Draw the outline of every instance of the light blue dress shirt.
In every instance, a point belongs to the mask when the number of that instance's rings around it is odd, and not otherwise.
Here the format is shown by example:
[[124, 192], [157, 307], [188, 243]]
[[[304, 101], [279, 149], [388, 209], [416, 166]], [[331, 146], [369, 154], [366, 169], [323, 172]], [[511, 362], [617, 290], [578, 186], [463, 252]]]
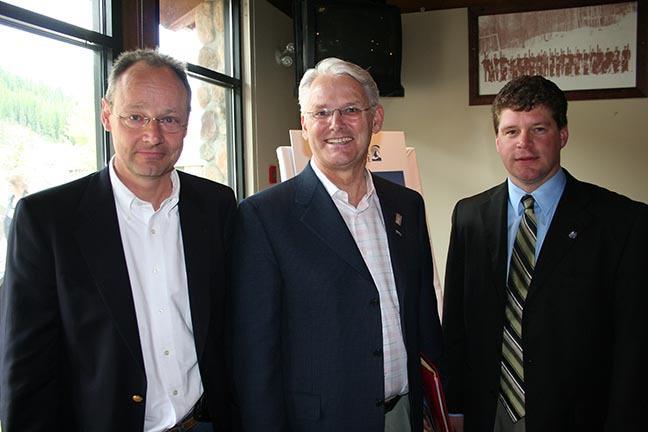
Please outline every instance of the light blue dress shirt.
[[[537, 259], [547, 232], [550, 225], [559, 201], [563, 193], [566, 183], [566, 176], [561, 167], [557, 173], [538, 188], [530, 194], [535, 199], [534, 210], [537, 221], [537, 238], [535, 252], [535, 258]], [[524, 206], [520, 200], [528, 193], [514, 184], [509, 177], [508, 182], [508, 217], [507, 268], [507, 279], [508, 277], [508, 269], [514, 242], [518, 227], [524, 211]]]

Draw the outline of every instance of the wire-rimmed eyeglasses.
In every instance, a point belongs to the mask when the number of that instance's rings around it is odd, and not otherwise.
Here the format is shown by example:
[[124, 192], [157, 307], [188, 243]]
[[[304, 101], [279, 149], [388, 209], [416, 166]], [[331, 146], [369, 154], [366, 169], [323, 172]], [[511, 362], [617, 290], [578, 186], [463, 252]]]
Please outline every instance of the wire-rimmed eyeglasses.
[[174, 116], [148, 117], [140, 114], [132, 113], [131, 114], [117, 115], [117, 116], [125, 126], [131, 129], [142, 129], [148, 125], [152, 120], [157, 122], [162, 130], [169, 133], [177, 133], [184, 129], [188, 124], [181, 122], [180, 118]]
[[360, 108], [353, 106], [349, 106], [341, 108], [337, 108], [333, 109], [325, 108], [314, 111], [307, 112], [303, 113], [308, 115], [312, 118], [316, 120], [327, 120], [333, 117], [336, 111], [339, 112], [340, 116], [345, 118], [352, 119], [356, 119], [360, 117], [362, 113], [371, 109], [376, 105], [371, 105], [365, 108]]

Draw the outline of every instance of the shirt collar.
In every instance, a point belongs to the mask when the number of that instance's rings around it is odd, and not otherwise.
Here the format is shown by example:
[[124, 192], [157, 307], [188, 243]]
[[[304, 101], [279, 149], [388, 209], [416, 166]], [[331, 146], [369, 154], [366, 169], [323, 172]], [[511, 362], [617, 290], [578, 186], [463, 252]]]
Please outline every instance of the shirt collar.
[[[114, 161], [115, 157], [114, 154], [109, 163], [109, 173], [114, 195], [117, 205], [125, 211], [132, 212], [135, 207], [150, 207], [152, 210], [152, 205], [148, 202], [142, 200], [135, 195], [119, 178], [116, 173], [114, 166]], [[180, 186], [179, 177], [177, 172], [174, 168], [170, 173], [170, 177], [172, 184], [172, 190], [170, 195], [160, 204], [159, 212], [170, 212], [177, 206], [179, 199]]]
[[[336, 194], [344, 196], [344, 201], [348, 202], [348, 194], [344, 191], [339, 188], [322, 172], [315, 162], [311, 158], [310, 163], [313, 170], [325, 188], [328, 194], [333, 198]], [[366, 193], [363, 198], [363, 200], [372, 196], [375, 190], [373, 180], [371, 175], [369, 171], [365, 168]]]
[[532, 195], [535, 201], [536, 207], [540, 212], [545, 211], [557, 203], [563, 191], [566, 184], [566, 175], [561, 167], [553, 176], [530, 194], [517, 186], [508, 178], [508, 188], [509, 204], [515, 209], [517, 213], [521, 213], [524, 207], [520, 202], [525, 195]]

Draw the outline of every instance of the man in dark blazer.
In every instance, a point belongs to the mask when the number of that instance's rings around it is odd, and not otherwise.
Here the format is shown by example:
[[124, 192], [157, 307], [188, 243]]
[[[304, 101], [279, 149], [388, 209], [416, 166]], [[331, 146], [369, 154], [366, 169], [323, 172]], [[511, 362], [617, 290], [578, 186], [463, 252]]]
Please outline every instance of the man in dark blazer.
[[378, 103], [378, 90], [369, 73], [355, 65], [333, 58], [324, 60], [305, 74], [299, 87], [303, 134], [314, 153], [309, 165], [296, 177], [247, 199], [240, 205], [233, 242], [232, 268], [234, 380], [244, 431], [355, 431], [422, 431], [422, 399], [419, 352], [433, 361], [439, 359], [441, 336], [433, 284], [432, 262], [423, 201], [419, 193], [371, 175], [365, 167], [370, 138], [382, 126], [383, 108]]
[[[647, 262], [648, 206], [594, 185], [578, 181], [560, 166], [560, 153], [568, 138], [566, 97], [555, 84], [539, 76], [523, 76], [508, 83], [493, 101], [496, 146], [508, 174], [507, 182], [458, 203], [455, 208], [447, 264], [443, 321], [445, 349], [444, 364], [448, 373], [447, 400], [455, 430], [478, 431], [645, 431], [648, 341], [646, 305], [648, 285], [643, 274]], [[531, 248], [528, 291], [519, 301], [519, 352], [515, 360], [507, 341], [517, 313], [510, 303], [519, 275], [519, 257], [525, 255], [518, 247], [518, 239], [527, 221], [532, 219], [536, 237]], [[513, 386], [508, 386], [512, 375], [517, 376], [522, 392], [511, 398]], [[511, 373], [516, 360], [520, 369]]]
[[149, 49], [123, 53], [114, 65], [101, 113], [103, 125], [112, 135], [115, 154], [108, 167], [96, 173], [64, 185], [27, 196], [18, 203], [9, 242], [5, 279], [0, 302], [0, 376], [0, 416], [3, 432], [48, 431], [165, 431], [178, 424], [192, 431], [221, 431], [230, 430], [230, 408], [224, 349], [225, 249], [236, 205], [232, 190], [222, 185], [176, 171], [173, 167], [181, 152], [190, 106], [190, 89], [182, 63]]

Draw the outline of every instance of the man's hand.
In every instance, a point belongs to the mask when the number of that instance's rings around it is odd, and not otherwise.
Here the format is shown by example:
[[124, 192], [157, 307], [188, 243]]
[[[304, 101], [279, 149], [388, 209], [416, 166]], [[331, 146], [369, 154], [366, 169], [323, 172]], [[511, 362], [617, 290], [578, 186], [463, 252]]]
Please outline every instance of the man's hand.
[[433, 432], [431, 423], [429, 421], [426, 415], [424, 415], [423, 420], [423, 432]]
[[453, 432], [463, 432], [464, 428], [464, 416], [462, 415], [456, 415], [452, 416], [449, 416], [450, 431]]

